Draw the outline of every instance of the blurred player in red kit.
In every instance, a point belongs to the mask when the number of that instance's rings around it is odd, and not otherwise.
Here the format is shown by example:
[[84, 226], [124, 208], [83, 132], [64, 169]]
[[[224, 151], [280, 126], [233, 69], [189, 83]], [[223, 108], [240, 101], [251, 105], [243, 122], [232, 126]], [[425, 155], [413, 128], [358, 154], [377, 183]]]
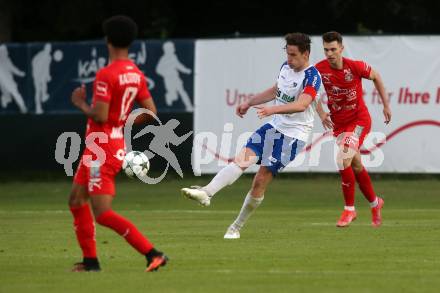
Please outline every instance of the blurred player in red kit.
[[345, 203], [345, 208], [337, 224], [338, 227], [346, 227], [357, 217], [354, 205], [355, 181], [357, 181], [360, 189], [370, 204], [372, 215], [372, 227], [378, 227], [382, 224], [381, 210], [384, 204], [383, 198], [376, 196], [369, 176], [361, 161], [361, 155], [359, 150], [365, 138], [371, 129], [371, 120], [369, 112], [363, 99], [362, 79], [368, 79], [373, 81], [374, 85], [380, 96], [383, 106], [383, 111], [386, 125], [391, 121], [391, 112], [388, 97], [381, 76], [366, 63], [362, 61], [353, 60], [343, 57], [342, 53], [344, 48], [341, 34], [335, 31], [326, 33], [322, 36], [324, 51], [326, 58], [315, 65], [322, 77], [322, 81], [328, 98], [328, 106], [330, 113], [323, 112], [322, 104], [318, 102], [317, 111], [325, 128], [333, 128], [333, 134], [337, 139], [340, 149], [338, 161], [342, 182], [342, 187]]
[[[121, 169], [123, 159], [125, 155], [125, 143], [123, 135], [123, 128], [135, 100], [142, 107], [156, 114], [156, 108], [147, 86], [145, 76], [129, 58], [128, 49], [137, 36], [137, 25], [133, 20], [125, 16], [115, 16], [106, 20], [103, 24], [103, 29], [106, 39], [109, 56], [109, 64], [97, 72], [93, 87], [93, 96], [91, 106], [86, 101], [86, 93], [84, 85], [74, 90], [71, 97], [72, 103], [88, 117], [86, 135], [86, 147], [74, 177], [69, 200], [69, 206], [73, 216], [76, 236], [83, 253], [83, 261], [74, 265], [73, 271], [99, 271], [100, 267], [96, 250], [94, 218], [98, 224], [110, 228], [123, 237], [133, 248], [146, 257], [147, 265], [146, 271], [153, 271], [166, 264], [167, 258], [163, 253], [155, 249], [152, 244], [131, 222], [112, 210], [112, 204], [115, 194], [115, 176]], [[89, 203], [93, 211], [93, 218]]]

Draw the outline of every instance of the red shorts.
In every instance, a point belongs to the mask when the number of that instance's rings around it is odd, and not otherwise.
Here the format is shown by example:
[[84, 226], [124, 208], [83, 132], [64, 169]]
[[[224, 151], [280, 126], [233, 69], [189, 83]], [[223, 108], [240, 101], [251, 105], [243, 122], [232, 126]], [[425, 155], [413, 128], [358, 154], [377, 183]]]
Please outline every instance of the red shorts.
[[340, 125], [336, 124], [333, 130], [333, 134], [337, 139], [337, 144], [342, 145], [359, 150], [363, 143], [365, 138], [371, 130], [371, 118], [367, 115], [359, 119], [349, 122], [350, 123]]
[[103, 164], [99, 165], [99, 163], [94, 162], [88, 163], [89, 167], [85, 162], [84, 155], [91, 155], [86, 151], [83, 155], [79, 164], [76, 172], [74, 176], [73, 182], [79, 185], [87, 186], [86, 187], [88, 191], [89, 195], [115, 195], [115, 177], [121, 169], [122, 165], [122, 161], [115, 158], [112, 154], [106, 153], [106, 160]]

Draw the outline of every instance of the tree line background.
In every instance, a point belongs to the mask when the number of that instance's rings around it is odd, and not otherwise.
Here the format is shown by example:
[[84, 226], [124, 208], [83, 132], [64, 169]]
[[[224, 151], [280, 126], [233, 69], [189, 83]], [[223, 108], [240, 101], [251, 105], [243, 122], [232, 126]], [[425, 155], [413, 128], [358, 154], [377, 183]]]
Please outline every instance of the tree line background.
[[96, 39], [102, 38], [101, 24], [104, 19], [115, 14], [123, 14], [131, 16], [139, 26], [139, 38], [200, 38], [262, 36], [282, 35], [288, 32], [299, 31], [311, 34], [320, 34], [326, 31], [335, 30], [345, 34], [440, 34], [440, 1], [430, 0], [368, 0], [343, 0], [311, 1], [307, 0], [275, 1], [242, 0], [230, 1], [209, 0], [202, 4], [198, 2], [161, 0], [157, 1], [81, 0], [50, 1], [0, 0], [0, 42], [61, 41], [70, 41]]

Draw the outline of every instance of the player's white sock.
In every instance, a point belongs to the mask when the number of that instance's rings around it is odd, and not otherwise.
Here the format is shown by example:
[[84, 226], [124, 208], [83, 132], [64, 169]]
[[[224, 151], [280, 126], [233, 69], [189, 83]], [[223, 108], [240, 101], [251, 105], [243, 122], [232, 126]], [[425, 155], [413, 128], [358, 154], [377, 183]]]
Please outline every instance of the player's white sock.
[[228, 165], [218, 172], [208, 185], [204, 186], [203, 189], [211, 196], [212, 196], [227, 185], [231, 185], [233, 183], [242, 175], [243, 171], [238, 165], [233, 162]]
[[237, 229], [241, 229], [254, 210], [260, 205], [264, 198], [264, 194], [263, 196], [258, 198], [254, 197], [249, 193], [248, 193], [245, 199], [242, 207], [238, 216], [234, 222], [233, 222], [232, 226]]
[[344, 209], [348, 211], [355, 211], [355, 207], [353, 206], [344, 206]]
[[378, 200], [377, 195], [375, 199], [373, 202], [370, 202], [370, 206], [371, 208], [375, 208], [378, 204]]

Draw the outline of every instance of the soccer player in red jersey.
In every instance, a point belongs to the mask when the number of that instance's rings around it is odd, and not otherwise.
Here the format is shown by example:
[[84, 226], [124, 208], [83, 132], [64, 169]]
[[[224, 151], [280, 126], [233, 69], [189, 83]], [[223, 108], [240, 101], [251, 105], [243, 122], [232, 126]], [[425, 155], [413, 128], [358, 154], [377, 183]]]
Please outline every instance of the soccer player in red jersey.
[[[147, 263], [146, 271], [153, 271], [166, 264], [167, 258], [163, 253], [155, 249], [146, 237], [128, 220], [112, 210], [112, 202], [115, 195], [115, 176], [120, 171], [125, 153], [125, 143], [123, 135], [123, 127], [135, 101], [142, 107], [156, 114], [156, 108], [147, 86], [145, 77], [135, 64], [129, 59], [128, 52], [129, 47], [136, 37], [137, 33], [137, 26], [133, 20], [124, 16], [115, 16], [110, 18], [103, 23], [103, 30], [105, 34], [109, 56], [109, 64], [97, 72], [93, 87], [93, 96], [91, 106], [86, 101], [86, 93], [84, 85], [74, 90], [71, 97], [72, 103], [88, 117], [86, 135], [86, 147], [74, 177], [69, 200], [69, 206], [73, 216], [76, 236], [83, 253], [83, 261], [74, 265], [73, 271], [99, 271], [100, 267], [97, 256], [96, 247], [94, 219], [99, 224], [112, 229], [124, 238], [133, 248], [146, 257]], [[89, 201], [93, 211], [94, 218], [90, 209]]]
[[383, 111], [386, 125], [391, 121], [391, 112], [388, 97], [381, 76], [366, 63], [362, 61], [351, 60], [342, 56], [343, 49], [342, 36], [337, 32], [326, 32], [322, 37], [324, 50], [326, 58], [315, 65], [322, 76], [322, 80], [328, 99], [329, 114], [323, 111], [322, 105], [318, 102], [317, 110], [324, 127], [329, 129], [333, 128], [333, 133], [340, 146], [338, 161], [342, 182], [342, 187], [345, 203], [345, 208], [337, 224], [338, 227], [347, 227], [356, 217], [356, 212], [354, 206], [355, 180], [359, 185], [360, 189], [370, 204], [372, 215], [372, 227], [378, 227], [382, 224], [381, 210], [384, 204], [383, 199], [376, 196], [369, 176], [361, 161], [361, 155], [359, 149], [362, 145], [365, 138], [371, 129], [371, 120], [369, 112], [363, 99], [362, 79], [368, 79], [373, 81], [374, 85], [380, 96], [383, 106]]

